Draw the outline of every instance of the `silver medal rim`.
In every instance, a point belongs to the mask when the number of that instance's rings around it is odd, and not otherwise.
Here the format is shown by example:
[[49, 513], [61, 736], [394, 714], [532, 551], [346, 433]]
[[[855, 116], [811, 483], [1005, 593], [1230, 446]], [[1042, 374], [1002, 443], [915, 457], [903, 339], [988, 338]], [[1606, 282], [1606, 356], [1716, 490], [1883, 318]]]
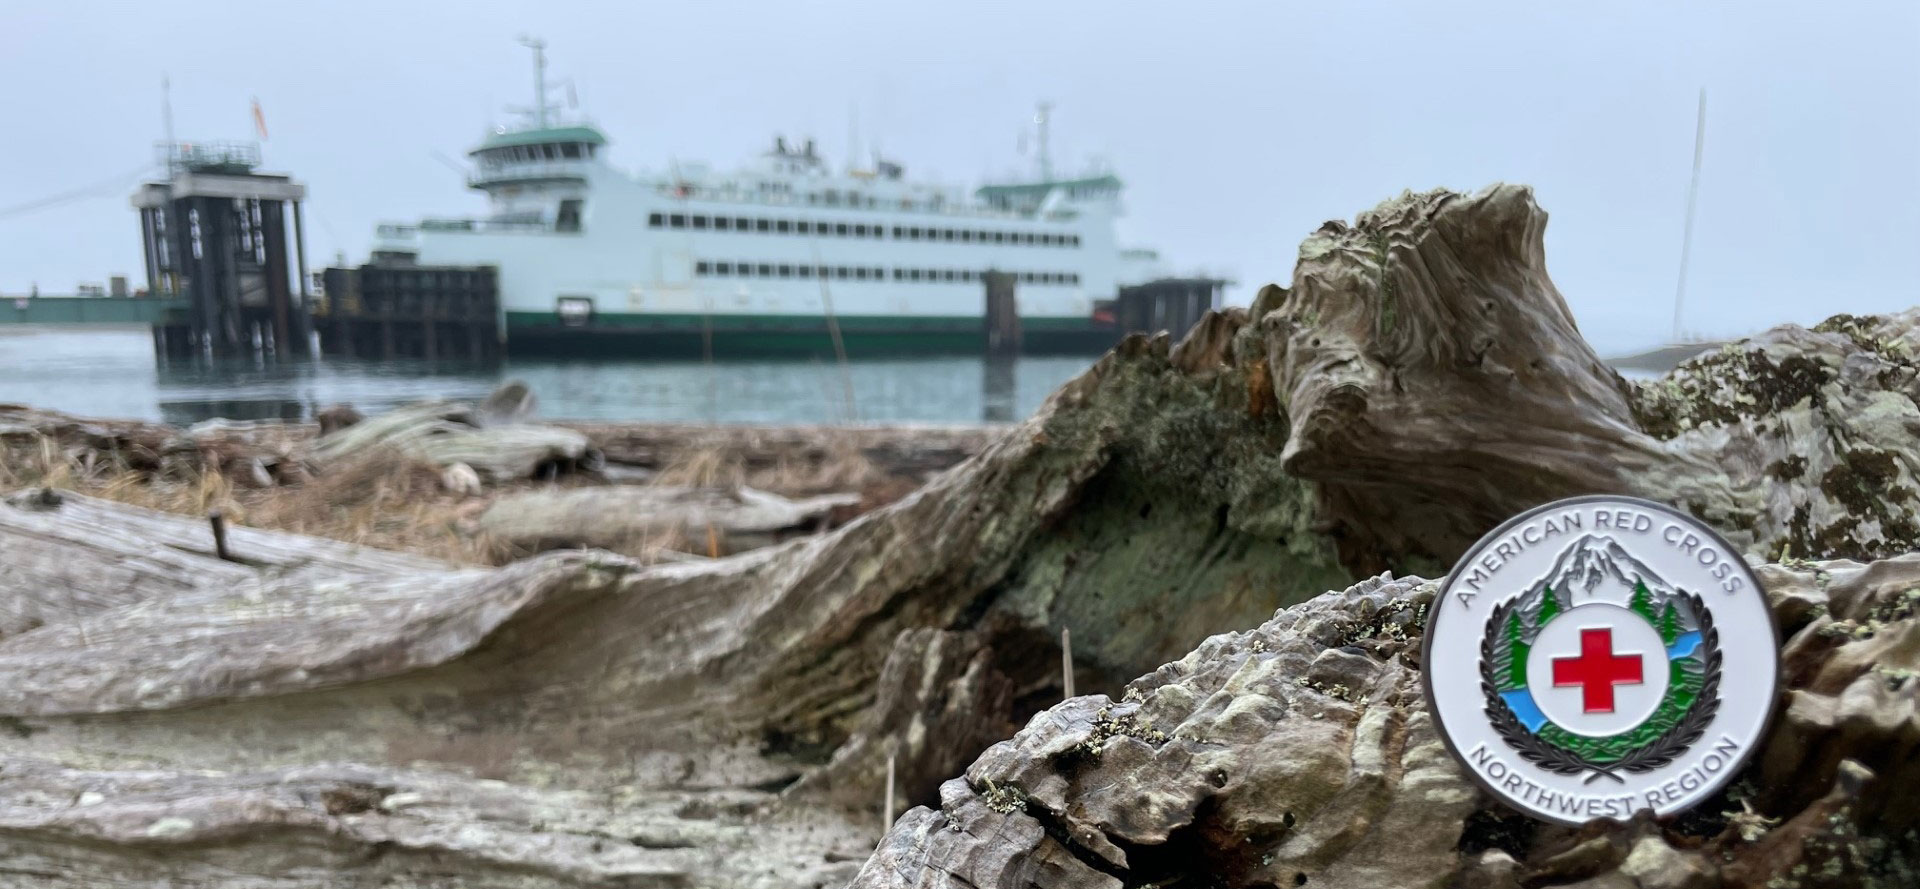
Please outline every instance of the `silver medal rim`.
[[[1748, 765], [1772, 730], [1780, 705], [1780, 669], [1778, 663], [1783, 640], [1765, 588], [1746, 561], [1744, 551], [1695, 516], [1663, 503], [1633, 496], [1597, 494], [1566, 498], [1539, 505], [1513, 516], [1485, 534], [1457, 560], [1452, 570], [1447, 574], [1429, 610], [1429, 618], [1422, 640], [1422, 687], [1428, 711], [1449, 754], [1477, 786], [1508, 809], [1542, 821], [1577, 827], [1602, 819], [1573, 820], [1521, 805], [1465, 764], [1465, 760], [1448, 731], [1432, 688], [1431, 649], [1435, 638], [1433, 616], [1438, 615], [1463, 568], [1471, 565], [1482, 550], [1498, 541], [1506, 531], [1541, 514], [1583, 503], [1617, 503], [1656, 512], [1682, 521], [1704, 534], [1730, 554], [1741, 554], [1734, 562], [1761, 601], [1776, 667], [1759, 730], [1746, 751], [1736, 758], [1718, 781], [1711, 784], [1707, 797], [1731, 783]], [[1688, 809], [1655, 816], [1663, 820], [1679, 816]]]

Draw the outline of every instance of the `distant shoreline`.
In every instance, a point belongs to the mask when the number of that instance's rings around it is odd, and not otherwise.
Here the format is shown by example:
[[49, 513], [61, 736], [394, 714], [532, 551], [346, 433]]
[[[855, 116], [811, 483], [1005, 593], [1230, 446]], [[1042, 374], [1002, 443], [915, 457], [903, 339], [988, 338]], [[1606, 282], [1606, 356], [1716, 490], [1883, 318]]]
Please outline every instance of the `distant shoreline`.
[[1717, 350], [1725, 345], [1727, 341], [1704, 341], [1706, 342], [1669, 345], [1631, 354], [1603, 359], [1605, 363], [1617, 370], [1642, 371], [1661, 374], [1674, 369], [1679, 363], [1703, 353]]

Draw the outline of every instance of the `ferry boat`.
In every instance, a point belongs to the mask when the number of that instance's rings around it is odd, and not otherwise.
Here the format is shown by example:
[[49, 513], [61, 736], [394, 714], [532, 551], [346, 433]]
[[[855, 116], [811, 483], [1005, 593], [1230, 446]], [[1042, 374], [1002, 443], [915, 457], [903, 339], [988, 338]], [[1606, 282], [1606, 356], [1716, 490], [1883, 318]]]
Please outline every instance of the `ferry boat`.
[[[776, 140], [755, 162], [729, 173], [682, 162], [657, 171], [629, 173], [609, 163], [609, 138], [589, 121], [573, 118], [548, 99], [543, 43], [527, 41], [534, 54], [534, 104], [519, 125], [497, 128], [470, 151], [469, 187], [485, 193], [491, 211], [480, 218], [435, 218], [378, 225], [371, 262], [428, 266], [493, 266], [497, 271], [502, 330], [510, 353], [728, 354], [981, 352], [989, 319], [988, 278], [1012, 284], [1012, 305], [1022, 352], [1073, 352], [1105, 350], [1126, 330], [1116, 314], [1120, 290], [1164, 276], [1155, 252], [1121, 247], [1113, 229], [1122, 211], [1122, 181], [1110, 173], [1055, 178], [1045, 157], [1046, 105], [1040, 113], [1040, 176], [1031, 181], [988, 184], [971, 192], [911, 180], [899, 163], [877, 159], [870, 169], [833, 170], [811, 141]], [[1209, 309], [1219, 302], [1217, 285], [1201, 298]]]

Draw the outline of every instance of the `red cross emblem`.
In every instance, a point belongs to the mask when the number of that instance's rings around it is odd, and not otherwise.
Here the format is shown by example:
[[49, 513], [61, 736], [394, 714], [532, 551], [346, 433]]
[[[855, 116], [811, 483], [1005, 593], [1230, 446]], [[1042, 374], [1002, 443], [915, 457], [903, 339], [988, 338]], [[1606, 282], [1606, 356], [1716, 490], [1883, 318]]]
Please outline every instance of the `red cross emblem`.
[[1552, 662], [1553, 682], [1555, 687], [1581, 686], [1583, 696], [1583, 708], [1585, 713], [1611, 713], [1615, 710], [1614, 689], [1615, 684], [1639, 684], [1643, 682], [1642, 658], [1638, 653], [1619, 657], [1612, 652], [1611, 628], [1589, 628], [1580, 630], [1581, 648], [1579, 656], [1554, 658]]

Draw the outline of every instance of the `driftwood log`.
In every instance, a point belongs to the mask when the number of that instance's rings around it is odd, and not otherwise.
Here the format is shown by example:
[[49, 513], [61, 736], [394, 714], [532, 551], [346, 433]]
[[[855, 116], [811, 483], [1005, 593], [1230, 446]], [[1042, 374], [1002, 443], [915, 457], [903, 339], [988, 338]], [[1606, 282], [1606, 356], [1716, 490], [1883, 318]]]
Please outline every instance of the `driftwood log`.
[[834, 511], [859, 504], [858, 494], [834, 494], [794, 499], [745, 487], [722, 489], [650, 484], [646, 485], [616, 485], [527, 491], [505, 495], [494, 501], [475, 521], [479, 530], [498, 541], [526, 551], [587, 547], [621, 549], [638, 544], [684, 549], [688, 544], [704, 551], [708, 542], [730, 553], [755, 548], [823, 529]]
[[[1203, 320], [1182, 342], [1132, 337], [991, 445], [906, 498], [829, 534], [713, 562], [647, 566], [592, 552], [545, 555], [490, 572], [431, 567], [304, 569], [267, 553], [312, 545], [276, 534], [234, 543], [247, 576], [219, 575], [202, 548], [142, 547], [211, 570], [116, 574], [88, 552], [99, 535], [45, 516], [114, 508], [78, 499], [0, 507], [0, 551], [71, 566], [64, 586], [36, 593], [40, 623], [0, 638], [0, 874], [52, 885], [384, 886], [834, 885], [853, 876], [875, 837], [890, 757], [909, 811], [859, 878], [866, 885], [1432, 885], [1455, 876], [1497, 886], [1596, 878], [1598, 886], [1757, 885], [1793, 869], [1845, 819], [1868, 868], [1893, 873], [1913, 810], [1890, 794], [1914, 745], [1914, 627], [1903, 590], [1910, 564], [1789, 566], [1771, 572], [1792, 637], [1797, 731], [1770, 740], [1760, 787], [1723, 826], [1603, 825], [1572, 837], [1529, 830], [1468, 790], [1457, 768], [1428, 748], [1410, 646], [1425, 584], [1387, 579], [1297, 605], [1382, 569], [1437, 576], [1469, 541], [1511, 512], [1566, 493], [1632, 492], [1688, 507], [1759, 555], [1886, 557], [1912, 549], [1915, 316], [1838, 320], [1812, 332], [1786, 327], [1638, 387], [1611, 375], [1580, 339], [1543, 268], [1543, 215], [1524, 188], [1500, 187], [1475, 195], [1408, 195], [1308, 239], [1291, 287]], [[1671, 852], [1715, 865], [1695, 883], [1650, 883]], [[1060, 704], [1060, 630], [1072, 630], [1076, 687], [1096, 694]], [[197, 522], [130, 512], [125, 524], [177, 522], [167, 540], [197, 534]], [[0, 596], [23, 596], [44, 578], [0, 573]], [[1117, 705], [1097, 697], [1169, 662]]]
[[1425, 706], [1419, 668], [1420, 631], [1437, 582], [1379, 577], [1285, 610], [1256, 629], [1212, 637], [1186, 657], [1130, 683], [1117, 701], [1103, 694], [1075, 698], [1037, 715], [1012, 739], [989, 748], [964, 774], [942, 785], [939, 805], [906, 812], [853, 884], [858, 889], [925, 887], [1323, 886], [1328, 888], [1577, 886], [1587, 889], [1750, 887], [1899, 887], [1920, 880], [1920, 809], [1910, 792], [1919, 775], [1920, 555], [1872, 563], [1832, 562], [1766, 566], [1759, 571], [1785, 632], [1786, 705], [1745, 778], [1691, 814], [1666, 821], [1596, 822], [1580, 830], [1536, 823], [1488, 801], [1446, 751]]
[[431, 401], [404, 406], [332, 431], [311, 442], [308, 455], [323, 467], [372, 458], [393, 457], [439, 467], [463, 465], [489, 481], [546, 477], [599, 466], [600, 456], [583, 433], [561, 427], [520, 422], [531, 408], [531, 397], [520, 384], [509, 383], [479, 406], [463, 402]]

